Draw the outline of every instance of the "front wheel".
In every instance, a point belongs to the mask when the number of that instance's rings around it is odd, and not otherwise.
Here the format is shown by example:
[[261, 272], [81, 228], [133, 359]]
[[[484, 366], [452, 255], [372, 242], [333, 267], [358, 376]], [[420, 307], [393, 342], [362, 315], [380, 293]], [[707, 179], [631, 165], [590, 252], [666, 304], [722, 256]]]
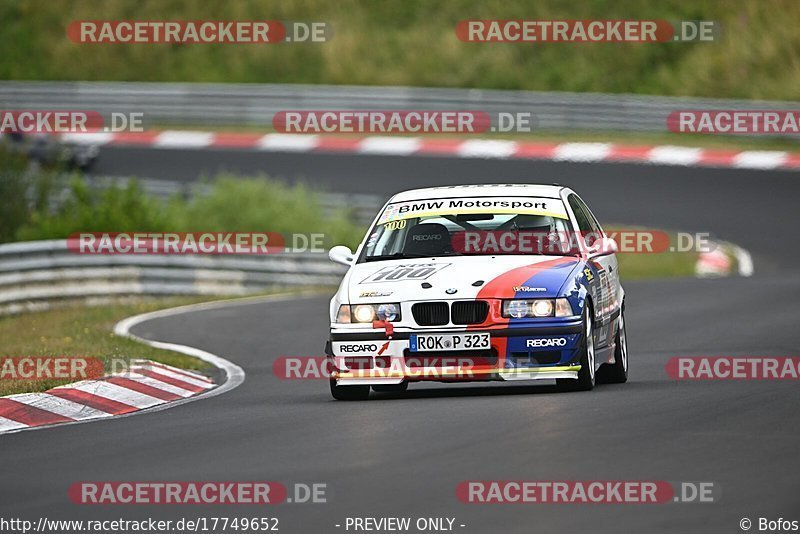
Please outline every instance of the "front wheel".
[[593, 389], [595, 385], [595, 349], [593, 333], [593, 321], [591, 311], [587, 304], [583, 316], [583, 338], [579, 347], [581, 368], [579, 370], [577, 379], [557, 379], [557, 385], [560, 391], [588, 391]]
[[629, 364], [628, 354], [626, 330], [624, 318], [624, 309], [620, 314], [618, 327], [615, 339], [615, 343], [614, 364], [604, 364], [599, 370], [598, 374], [603, 383], [625, 383], [628, 378], [628, 362]]
[[370, 390], [370, 386], [367, 385], [363, 386], [338, 386], [335, 379], [330, 379], [329, 381], [331, 393], [334, 399], [338, 400], [351, 401], [365, 400], [368, 398]]

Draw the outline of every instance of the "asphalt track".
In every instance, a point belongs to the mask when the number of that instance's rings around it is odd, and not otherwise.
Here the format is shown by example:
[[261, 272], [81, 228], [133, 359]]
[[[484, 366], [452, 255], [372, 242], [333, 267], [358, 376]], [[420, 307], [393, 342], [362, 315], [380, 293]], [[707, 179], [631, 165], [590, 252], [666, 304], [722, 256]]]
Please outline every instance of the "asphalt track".
[[[346, 516], [456, 517], [456, 530], [468, 533], [542, 532], [739, 532], [740, 518], [800, 519], [800, 419], [797, 382], [675, 382], [663, 370], [669, 357], [687, 355], [797, 355], [800, 284], [796, 271], [798, 249], [792, 237], [800, 180], [796, 173], [494, 160], [145, 150], [119, 149], [105, 150], [96, 172], [190, 180], [221, 167], [247, 172], [258, 170], [290, 179], [301, 177], [338, 190], [385, 193], [422, 185], [514, 181], [561, 182], [578, 190], [602, 220], [710, 232], [747, 247], [754, 255], [755, 277], [624, 282], [632, 375], [627, 385], [601, 386], [589, 393], [555, 393], [550, 385], [413, 386], [405, 397], [378, 395], [363, 403], [332, 402], [323, 381], [280, 381], [272, 375], [272, 361], [279, 355], [321, 355], [327, 328], [327, 297], [311, 297], [288, 302], [251, 302], [140, 323], [132, 333], [149, 338], [192, 345], [235, 361], [248, 373], [243, 385], [224, 395], [149, 415], [2, 436], [3, 482], [0, 486], [1, 517], [100, 518], [278, 516], [282, 532], [342, 532]], [[73, 482], [93, 480], [268, 480], [328, 484], [328, 504], [284, 504], [274, 507], [77, 506], [67, 500], [67, 489]], [[708, 481], [718, 487], [717, 502], [707, 504], [603, 505], [466, 505], [455, 499], [457, 482], [475, 479]]]
[[447, 184], [503, 183], [559, 183], [568, 185], [579, 192], [602, 222], [635, 224], [693, 232], [711, 232], [718, 238], [734, 242], [753, 252], [757, 271], [780, 272], [780, 268], [794, 265], [800, 258], [800, 249], [792, 244], [789, 228], [800, 220], [797, 214], [800, 195], [800, 172], [785, 170], [766, 171], [630, 164], [589, 163], [444, 157], [440, 156], [420, 157], [312, 153], [280, 153], [238, 150], [159, 149], [105, 146], [93, 171], [99, 175], [135, 176], [189, 182], [224, 171], [244, 175], [264, 174], [291, 182], [301, 181], [332, 191], [388, 195], [411, 188]]

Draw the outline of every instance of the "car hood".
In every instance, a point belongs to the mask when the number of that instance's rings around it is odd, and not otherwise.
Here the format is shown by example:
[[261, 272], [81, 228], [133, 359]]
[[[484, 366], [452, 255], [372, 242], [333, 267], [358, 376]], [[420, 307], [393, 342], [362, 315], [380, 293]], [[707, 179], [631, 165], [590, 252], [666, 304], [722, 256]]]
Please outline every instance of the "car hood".
[[355, 264], [349, 271], [346, 279], [348, 296], [351, 303], [392, 302], [428, 300], [450, 300], [484, 298], [495, 298], [556, 297], [567, 279], [582, 263], [581, 258], [557, 256], [530, 256], [482, 256], [393, 260]]

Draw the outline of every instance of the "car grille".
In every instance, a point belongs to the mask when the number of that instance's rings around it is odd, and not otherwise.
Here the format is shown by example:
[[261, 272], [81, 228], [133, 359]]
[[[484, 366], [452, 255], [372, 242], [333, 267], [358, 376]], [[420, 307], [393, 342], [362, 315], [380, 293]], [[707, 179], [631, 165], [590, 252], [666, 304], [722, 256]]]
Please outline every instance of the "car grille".
[[479, 300], [477, 301], [462, 301], [454, 302], [450, 310], [447, 302], [433, 302], [417, 303], [412, 306], [412, 313], [417, 324], [421, 326], [439, 326], [448, 324], [451, 320], [452, 313], [452, 323], [458, 325], [464, 325], [479, 324], [485, 321], [489, 310], [489, 304], [485, 301]]
[[417, 324], [421, 326], [435, 326], [448, 324], [449, 320], [449, 311], [447, 302], [426, 302], [424, 303], [417, 303], [412, 306], [412, 313]]
[[462, 301], [453, 303], [451, 312], [453, 324], [461, 325], [478, 324], [484, 322], [487, 316], [489, 309], [489, 304], [485, 301], [480, 300], [478, 301]]

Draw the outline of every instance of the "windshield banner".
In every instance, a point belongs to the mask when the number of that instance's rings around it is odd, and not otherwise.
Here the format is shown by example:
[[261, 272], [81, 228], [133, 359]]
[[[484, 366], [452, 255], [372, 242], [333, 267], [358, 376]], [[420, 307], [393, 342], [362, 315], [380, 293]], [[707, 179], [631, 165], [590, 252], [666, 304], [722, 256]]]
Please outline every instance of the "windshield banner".
[[416, 200], [389, 204], [381, 215], [378, 223], [381, 224], [389, 221], [420, 217], [483, 213], [500, 214], [529, 214], [547, 216], [563, 219], [568, 219], [564, 205], [560, 199], [527, 197], [462, 197], [455, 198]]

